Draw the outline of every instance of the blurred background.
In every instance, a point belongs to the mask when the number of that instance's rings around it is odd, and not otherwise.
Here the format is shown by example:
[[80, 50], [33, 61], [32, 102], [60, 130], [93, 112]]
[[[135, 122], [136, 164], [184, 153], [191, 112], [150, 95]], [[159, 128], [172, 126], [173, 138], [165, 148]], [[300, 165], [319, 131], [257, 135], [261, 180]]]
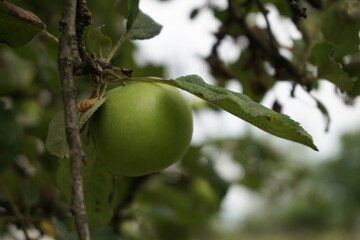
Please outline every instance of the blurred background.
[[[304, 146], [274, 137], [211, 105], [185, 92], [194, 109], [194, 133], [192, 145], [183, 160], [163, 172], [138, 178], [120, 177], [112, 180], [111, 191], [99, 209], [92, 209], [92, 195], [86, 196], [93, 239], [117, 239], [190, 240], [285, 239], [360, 239], [360, 124], [359, 79], [360, 71], [359, 36], [360, 24], [360, 5], [358, 1], [346, 0], [312, 0], [293, 2], [292, 7], [284, 0], [141, 0], [139, 8], [163, 26], [162, 33], [151, 40], [126, 42], [113, 60], [116, 65], [134, 70], [134, 76], [156, 76], [171, 79], [195, 73], [209, 83], [243, 93], [271, 109], [288, 115], [303, 126], [313, 137], [319, 153]], [[50, 121], [61, 108], [60, 82], [57, 71], [57, 44], [41, 36], [24, 47], [15, 50], [0, 44], [0, 239], [76, 239], [69, 209], [64, 162], [46, 151], [45, 142]], [[124, 21], [116, 11], [118, 1], [88, 2], [93, 15], [93, 24], [102, 27], [103, 33], [115, 41], [120, 36]], [[11, 2], [33, 12], [47, 24], [49, 33], [59, 36], [58, 25], [63, 6], [61, 2], [48, 3], [44, 0], [15, 0]], [[80, 100], [91, 93], [91, 85], [87, 79], [78, 77], [76, 82]], [[295, 6], [306, 7], [307, 18], [303, 18]]]

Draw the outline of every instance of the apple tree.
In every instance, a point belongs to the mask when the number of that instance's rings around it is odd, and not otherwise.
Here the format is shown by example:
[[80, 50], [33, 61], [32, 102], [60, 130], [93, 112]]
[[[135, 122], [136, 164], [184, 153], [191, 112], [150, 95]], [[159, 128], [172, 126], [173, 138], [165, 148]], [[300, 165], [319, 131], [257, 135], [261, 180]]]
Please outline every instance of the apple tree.
[[[346, 103], [351, 104], [360, 93], [359, 76], [359, 39], [360, 3], [354, 0], [306, 0], [228, 0], [225, 7], [219, 7], [211, 0], [188, 13], [190, 18], [195, 19], [201, 11], [209, 10], [220, 23], [213, 46], [205, 60], [216, 82], [213, 86], [200, 76], [189, 74], [172, 79], [166, 78], [164, 67], [154, 64], [140, 65], [133, 57], [136, 46], [133, 41], [150, 39], [161, 33], [162, 26], [139, 8], [139, 0], [120, 0], [102, 1], [70, 0], [50, 3], [44, 0], [14, 1], [0, 0], [0, 235], [8, 236], [12, 234], [11, 226], [21, 231], [25, 239], [33, 239], [33, 234], [50, 236], [57, 239], [210, 239], [214, 237], [211, 221], [219, 211], [221, 203], [232, 184], [241, 184], [252, 189], [260, 189], [271, 174], [264, 169], [275, 171], [281, 162], [269, 147], [250, 138], [238, 139], [220, 139], [189, 146], [192, 132], [191, 111], [176, 87], [206, 101], [206, 109], [223, 110], [270, 134], [318, 150], [311, 137], [300, 124], [281, 112], [282, 103], [275, 102], [272, 110], [264, 106], [260, 102], [278, 81], [289, 81], [294, 88], [288, 94], [295, 97], [295, 88], [303, 88], [314, 99], [320, 112], [329, 120], [329, 114], [323, 103], [311, 94], [323, 79], [332, 83]], [[291, 49], [287, 49], [278, 42], [268, 18], [269, 7], [276, 8], [283, 18], [292, 21], [303, 37], [295, 41]], [[230, 156], [242, 155], [240, 162], [247, 174], [243, 181], [229, 181], [224, 179], [215, 167], [218, 160], [210, 150], [225, 149]], [[242, 52], [232, 64], [226, 64], [219, 54], [219, 48], [226, 37], [235, 40], [241, 39]], [[227, 83], [236, 80], [244, 88], [242, 93], [227, 90]], [[255, 14], [261, 15], [267, 24], [261, 28], [252, 19]], [[249, 162], [255, 155], [261, 171], [254, 171]], [[291, 58], [282, 54], [285, 50], [291, 53]]]

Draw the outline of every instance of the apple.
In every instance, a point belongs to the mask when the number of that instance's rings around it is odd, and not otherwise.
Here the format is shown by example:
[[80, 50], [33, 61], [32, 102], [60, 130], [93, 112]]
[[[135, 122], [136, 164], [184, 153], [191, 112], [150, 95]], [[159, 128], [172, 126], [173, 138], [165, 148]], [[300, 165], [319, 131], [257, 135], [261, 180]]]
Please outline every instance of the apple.
[[111, 173], [119, 175], [130, 176], [139, 176], [144, 175], [161, 170], [171, 165], [182, 158], [189, 146], [191, 141], [193, 128], [192, 119], [192, 112], [190, 107], [185, 99], [179, 91], [174, 87], [164, 84], [148, 82], [134, 82], [124, 87], [120, 87], [110, 90], [106, 95], [106, 101], [95, 113], [92, 118], [90, 124], [90, 130], [94, 141], [97, 154]]

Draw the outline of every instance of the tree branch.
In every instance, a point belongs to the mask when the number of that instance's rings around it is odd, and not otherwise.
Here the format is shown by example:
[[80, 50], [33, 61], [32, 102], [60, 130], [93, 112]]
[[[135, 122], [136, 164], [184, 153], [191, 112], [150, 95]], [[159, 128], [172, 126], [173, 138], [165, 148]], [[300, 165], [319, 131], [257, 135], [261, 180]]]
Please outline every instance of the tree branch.
[[263, 16], [266, 22], [267, 27], [267, 31], [270, 39], [270, 41], [271, 39], [270, 44], [272, 44], [274, 48], [275, 46], [276, 48], [277, 42], [271, 29], [271, 26], [269, 21], [268, 16], [269, 11], [268, 11], [260, 0], [255, 0], [255, 2]]
[[306, 8], [301, 7], [299, 3], [298, 4], [298, 0], [287, 0], [288, 3], [291, 8], [298, 18], [299, 17], [307, 18]]
[[58, 65], [62, 86], [62, 92], [65, 116], [65, 122], [67, 141], [69, 146], [71, 161], [72, 191], [72, 203], [71, 210], [75, 217], [78, 235], [80, 240], [90, 240], [90, 236], [85, 208], [83, 192], [83, 181], [81, 173], [81, 166], [84, 159], [84, 155], [80, 138], [79, 130], [77, 122], [75, 102], [76, 96], [76, 92], [73, 80], [73, 71], [74, 67], [81, 65], [81, 61], [78, 48], [76, 32], [76, 18], [77, 0], [68, 0], [60, 23], [60, 29], [62, 32], [59, 42], [59, 48]]

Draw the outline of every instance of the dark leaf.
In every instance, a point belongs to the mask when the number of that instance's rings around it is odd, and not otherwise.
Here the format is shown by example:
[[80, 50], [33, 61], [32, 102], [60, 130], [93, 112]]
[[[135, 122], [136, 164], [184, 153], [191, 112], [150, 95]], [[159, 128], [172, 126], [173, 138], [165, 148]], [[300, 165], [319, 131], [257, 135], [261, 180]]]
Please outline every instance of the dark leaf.
[[[85, 154], [86, 154], [85, 161], [83, 168], [83, 175], [85, 202], [86, 209], [90, 226], [97, 227], [107, 224], [110, 220], [113, 214], [113, 210], [108, 199], [113, 188], [112, 183], [112, 177], [105, 169], [101, 161], [98, 160], [93, 145], [87, 147]], [[58, 188], [70, 203], [71, 195], [70, 159], [65, 159], [61, 163], [56, 175]]]
[[312, 97], [315, 101], [317, 105], [317, 107], [321, 112], [323, 115], [325, 122], [325, 132], [328, 132], [329, 130], [330, 125], [331, 121], [331, 119], [328, 111], [324, 104], [318, 99], [313, 96]]
[[347, 92], [351, 90], [353, 86], [354, 82], [348, 74], [343, 69], [342, 65], [334, 60], [333, 56], [334, 50], [334, 46], [330, 43], [326, 41], [317, 44], [313, 47], [312, 51], [312, 55], [311, 62], [318, 67], [318, 78], [325, 79], [333, 83], [338, 87], [339, 87], [341, 91], [345, 91]]
[[19, 153], [21, 149], [21, 145], [23, 141], [23, 131], [19, 125], [16, 121], [14, 112], [5, 108], [5, 104], [0, 100], [0, 171], [15, 159], [13, 158]]
[[135, 22], [139, 12], [139, 0], [128, 0], [128, 8], [127, 25], [127, 31], [131, 31], [130, 30]]
[[86, 150], [86, 162], [83, 175], [84, 179], [84, 185], [85, 203], [89, 221], [90, 226], [99, 227], [107, 224], [111, 219], [113, 215], [113, 210], [110, 204], [109, 200], [110, 194], [113, 188], [112, 183], [112, 176], [107, 172], [105, 167], [101, 161], [97, 158], [94, 146], [90, 145]]
[[7, 44], [12, 47], [20, 47], [31, 41], [34, 37], [43, 31], [47, 26], [35, 15], [33, 13], [20, 8], [4, 0], [0, 2], [0, 41]]
[[129, 38], [131, 39], [135, 39], [140, 40], [149, 39], [159, 34], [162, 28], [162, 26], [155, 22], [152, 18], [140, 11], [139, 12], [135, 21], [132, 27], [129, 31]]
[[348, 0], [341, 1], [329, 1], [329, 7], [323, 10], [321, 17], [322, 23], [322, 32], [324, 36], [325, 40], [331, 42], [334, 46], [334, 56], [336, 60], [341, 59], [344, 55], [355, 53], [359, 51], [360, 38], [358, 34], [360, 27], [360, 14], [359, 16], [360, 8], [360, 4], [358, 1]]

